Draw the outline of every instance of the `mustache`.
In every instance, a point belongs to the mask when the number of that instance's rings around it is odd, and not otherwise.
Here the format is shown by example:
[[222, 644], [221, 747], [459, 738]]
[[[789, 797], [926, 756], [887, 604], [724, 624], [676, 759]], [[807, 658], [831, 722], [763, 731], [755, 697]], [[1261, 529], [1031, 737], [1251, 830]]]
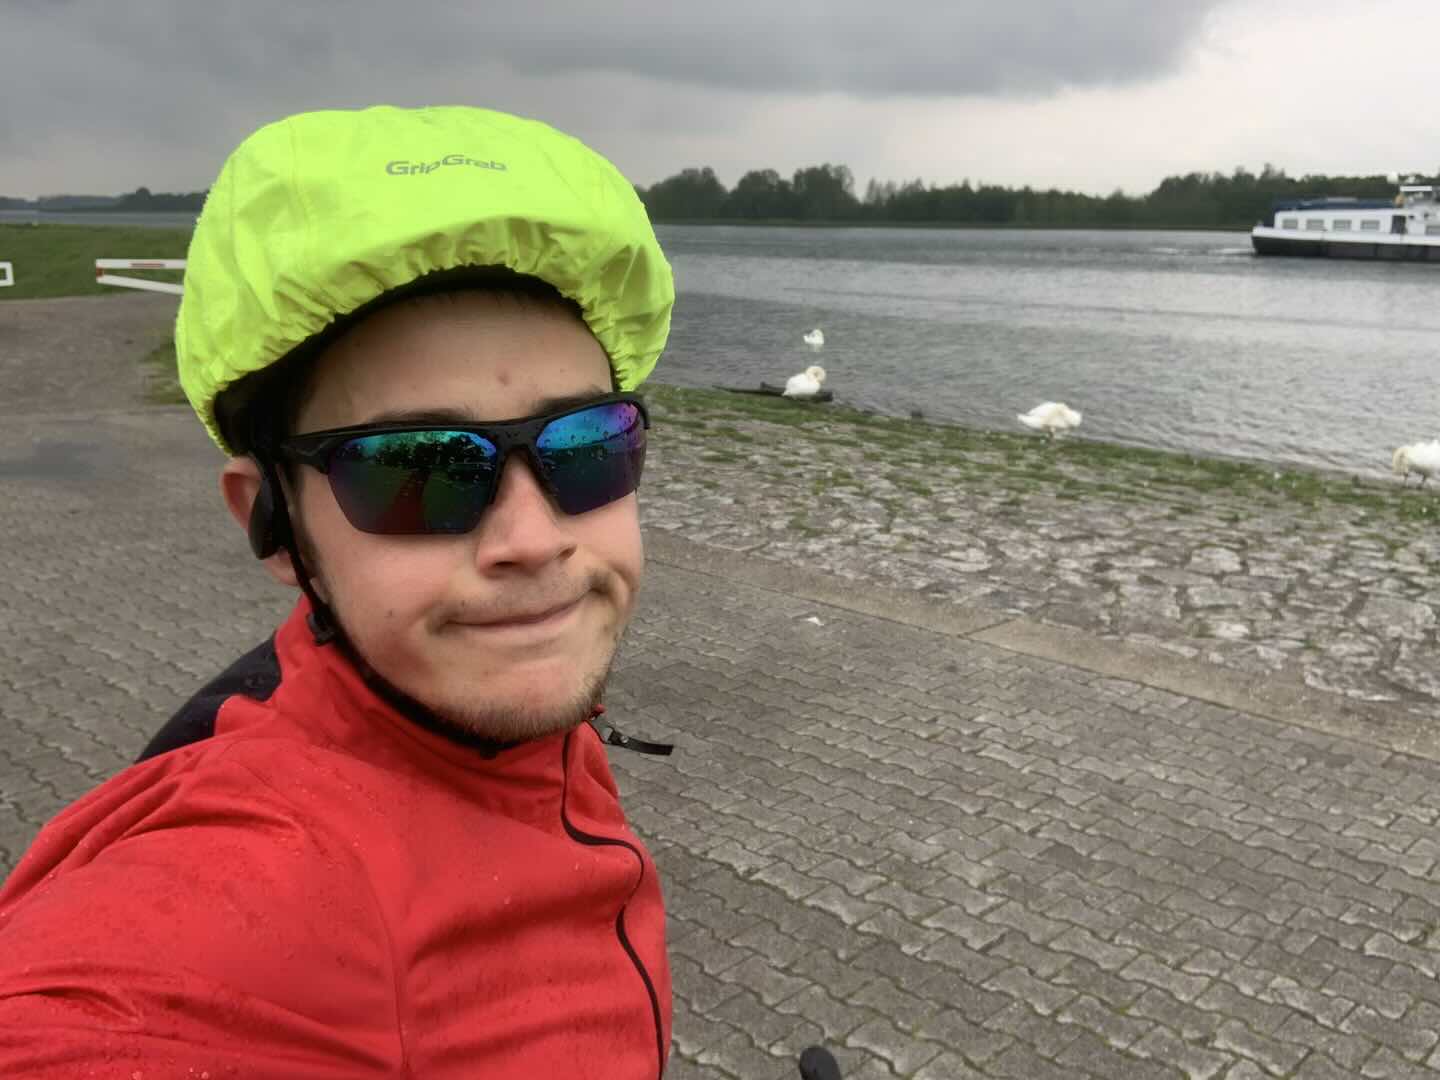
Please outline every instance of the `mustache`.
[[495, 593], [480, 597], [470, 597], [461, 600], [445, 612], [445, 621], [461, 623], [478, 624], [536, 615], [569, 606], [592, 592], [606, 597], [616, 594], [616, 574], [596, 567], [577, 579], [558, 579], [541, 584], [532, 582], [501, 589]]

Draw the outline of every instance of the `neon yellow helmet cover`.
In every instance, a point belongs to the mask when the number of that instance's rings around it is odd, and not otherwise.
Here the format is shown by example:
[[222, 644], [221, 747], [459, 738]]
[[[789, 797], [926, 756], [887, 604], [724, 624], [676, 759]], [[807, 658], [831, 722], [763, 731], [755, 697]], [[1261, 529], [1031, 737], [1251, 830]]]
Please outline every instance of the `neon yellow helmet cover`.
[[537, 121], [477, 108], [455, 106], [409, 109], [380, 106], [362, 110], [303, 113], [266, 126], [247, 138], [226, 161], [208, 196], [190, 243], [175, 336], [180, 381], [194, 409], [220, 448], [233, 454], [216, 418], [215, 399], [227, 386], [276, 362], [345, 315], [429, 273], [468, 267], [501, 267], [545, 281], [577, 304], [608, 357], [620, 389], [633, 389], [651, 372], [666, 342], [674, 299], [673, 278], [635, 189], [610, 162], [577, 140]]

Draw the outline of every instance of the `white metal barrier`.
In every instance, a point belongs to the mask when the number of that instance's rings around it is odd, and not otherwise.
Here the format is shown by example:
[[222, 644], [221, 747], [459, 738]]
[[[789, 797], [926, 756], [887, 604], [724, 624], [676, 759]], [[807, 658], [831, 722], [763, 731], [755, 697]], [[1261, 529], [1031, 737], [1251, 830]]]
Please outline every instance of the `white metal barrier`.
[[13, 267], [11, 263], [7, 261], [0, 261], [0, 287], [14, 286], [14, 280]]
[[181, 295], [184, 287], [180, 284], [105, 273], [109, 270], [183, 270], [186, 265], [186, 259], [97, 259], [95, 263], [96, 269], [96, 280], [99, 284]]

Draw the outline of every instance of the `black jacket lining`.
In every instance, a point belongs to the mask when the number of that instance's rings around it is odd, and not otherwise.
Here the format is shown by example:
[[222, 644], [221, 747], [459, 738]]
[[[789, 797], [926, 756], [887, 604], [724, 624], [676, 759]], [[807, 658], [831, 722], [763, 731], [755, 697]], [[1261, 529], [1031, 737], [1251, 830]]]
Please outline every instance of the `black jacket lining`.
[[268, 700], [281, 682], [281, 672], [273, 636], [245, 654], [188, 700], [155, 734], [137, 759], [143, 761], [213, 736], [218, 711], [225, 700], [239, 693], [258, 701]]

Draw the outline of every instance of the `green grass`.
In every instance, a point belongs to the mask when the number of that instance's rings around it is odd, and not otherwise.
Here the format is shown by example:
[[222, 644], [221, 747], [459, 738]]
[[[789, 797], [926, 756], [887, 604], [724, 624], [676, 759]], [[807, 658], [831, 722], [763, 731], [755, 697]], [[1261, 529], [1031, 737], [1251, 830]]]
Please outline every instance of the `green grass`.
[[176, 357], [173, 338], [147, 353], [141, 360], [145, 382], [145, 399], [153, 404], [186, 404], [188, 400], [178, 382]]
[[957, 481], [1007, 496], [998, 505], [1019, 508], [1027, 496], [1045, 494], [1064, 501], [1144, 502], [1157, 504], [1174, 520], [1198, 513], [1208, 503], [1223, 503], [1222, 519], [1236, 525], [1264, 509], [1328, 511], [1353, 523], [1407, 522], [1429, 524], [1440, 521], [1440, 494], [1366, 478], [1228, 459], [1211, 458], [1079, 439], [1049, 441], [1021, 434], [978, 430], [928, 421], [885, 417], [838, 405], [805, 405], [777, 398], [647, 383], [643, 392], [652, 405], [659, 432], [671, 425], [698, 433], [708, 421], [711, 430], [723, 431], [712, 460], [731, 459], [720, 444], [734, 444], [739, 423], [758, 445], [765, 445], [768, 427], [777, 443], [799, 439], [813, 446], [860, 449], [864, 464], [848, 461], [858, 474], [842, 473], [855, 487], [865, 488], [867, 475], [884, 476], [908, 494], [929, 497], [943, 484]]
[[720, 424], [709, 428], [710, 432], [717, 437], [717, 442], [745, 444], [756, 442], [755, 437], [739, 430], [732, 425]]
[[[190, 236], [190, 230], [118, 226], [0, 224], [0, 260], [12, 263], [15, 286], [0, 289], [0, 300], [111, 294], [126, 290], [96, 284], [94, 263], [97, 258], [185, 258]], [[179, 282], [180, 271], [122, 271], [125, 275]]]
[[825, 530], [812, 525], [804, 514], [797, 513], [791, 516], [787, 523], [787, 528], [791, 533], [808, 539], [824, 534]]
[[[733, 394], [722, 391], [673, 387], [647, 384], [643, 391], [647, 400], [670, 415], [717, 420], [759, 420], [789, 427], [827, 424], [832, 414], [824, 412], [831, 406], [804, 405], [785, 399], [760, 395]], [[854, 410], [842, 410], [859, 416]]]

